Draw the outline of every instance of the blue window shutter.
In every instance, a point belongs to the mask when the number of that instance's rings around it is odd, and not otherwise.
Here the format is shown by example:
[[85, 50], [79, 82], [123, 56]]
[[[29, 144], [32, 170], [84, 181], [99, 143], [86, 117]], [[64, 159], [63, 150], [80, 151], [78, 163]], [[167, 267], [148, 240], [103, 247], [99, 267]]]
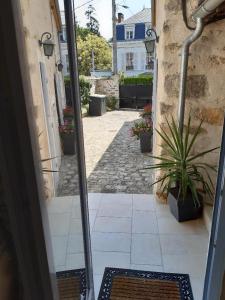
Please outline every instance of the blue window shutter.
[[135, 39], [141, 40], [139, 39], [145, 39], [145, 24], [143, 23], [139, 23], [135, 25]]
[[125, 30], [124, 25], [117, 25], [116, 30], [117, 28], [117, 41], [121, 41], [125, 40]]

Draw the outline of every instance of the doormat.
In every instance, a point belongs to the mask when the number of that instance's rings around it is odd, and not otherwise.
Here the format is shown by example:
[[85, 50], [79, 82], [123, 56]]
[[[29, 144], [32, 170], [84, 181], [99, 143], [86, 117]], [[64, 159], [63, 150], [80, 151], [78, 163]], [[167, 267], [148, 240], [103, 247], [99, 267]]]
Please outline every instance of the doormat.
[[189, 275], [184, 274], [162, 273], [157, 272], [141, 271], [125, 269], [111, 268], [106, 268], [104, 274], [102, 283], [99, 295], [98, 300], [108, 300], [106, 299], [115, 300], [184, 300], [194, 300], [191, 286], [190, 282]]
[[81, 294], [85, 296], [86, 290], [86, 278], [85, 269], [79, 269], [77, 270], [73, 270], [67, 271], [57, 272], [56, 276], [59, 294], [59, 299], [62, 300], [80, 300], [81, 298]]

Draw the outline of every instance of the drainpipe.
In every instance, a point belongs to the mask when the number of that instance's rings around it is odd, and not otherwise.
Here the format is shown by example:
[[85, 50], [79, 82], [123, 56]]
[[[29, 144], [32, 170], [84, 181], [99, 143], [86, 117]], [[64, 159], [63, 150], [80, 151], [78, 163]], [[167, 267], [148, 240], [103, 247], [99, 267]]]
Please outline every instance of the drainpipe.
[[183, 133], [184, 120], [185, 104], [186, 89], [188, 65], [189, 57], [190, 46], [201, 36], [204, 26], [202, 18], [197, 18], [197, 23], [195, 31], [185, 40], [182, 49], [181, 67], [180, 88], [179, 95], [178, 116], [179, 128], [181, 133]]
[[195, 31], [184, 41], [182, 51], [181, 74], [180, 82], [179, 103], [178, 112], [179, 128], [181, 132], [183, 134], [184, 119], [185, 103], [186, 89], [187, 73], [189, 56], [189, 52], [191, 44], [197, 40], [201, 35], [202, 32], [204, 28], [203, 18], [214, 12], [217, 7], [225, 1], [223, 0], [205, 0], [196, 10], [191, 17], [197, 22]]

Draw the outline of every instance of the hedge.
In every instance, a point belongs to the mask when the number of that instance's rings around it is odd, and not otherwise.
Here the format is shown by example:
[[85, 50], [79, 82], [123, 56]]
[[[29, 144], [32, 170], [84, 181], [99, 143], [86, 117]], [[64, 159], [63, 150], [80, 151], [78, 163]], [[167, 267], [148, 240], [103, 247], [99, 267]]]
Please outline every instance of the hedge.
[[[81, 99], [82, 105], [85, 105], [89, 103], [90, 98], [90, 94], [91, 86], [92, 86], [90, 82], [86, 80], [84, 76], [80, 76], [79, 80], [80, 84], [80, 89]], [[70, 78], [69, 76], [65, 76], [64, 79], [65, 86], [66, 88], [70, 88]]]
[[150, 85], [152, 82], [153, 78], [150, 74], [150, 76], [148, 75], [144, 75], [146, 76], [131, 77], [127, 77], [121, 78], [120, 83], [122, 85]]

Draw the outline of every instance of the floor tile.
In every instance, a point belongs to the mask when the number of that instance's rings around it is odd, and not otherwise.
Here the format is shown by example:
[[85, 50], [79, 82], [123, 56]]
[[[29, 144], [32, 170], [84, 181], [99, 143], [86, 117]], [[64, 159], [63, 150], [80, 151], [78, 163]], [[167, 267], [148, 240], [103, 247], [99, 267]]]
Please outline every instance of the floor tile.
[[133, 208], [134, 210], [149, 211], [155, 211], [156, 207], [156, 201], [154, 196], [153, 195], [139, 194], [134, 194], [133, 197]]
[[71, 219], [69, 234], [71, 235], [76, 234], [82, 234], [83, 230], [82, 232], [82, 220], [80, 219]]
[[90, 231], [92, 231], [94, 226], [97, 214], [97, 210], [89, 210], [89, 219], [90, 227]]
[[70, 213], [72, 205], [73, 197], [69, 196], [65, 197], [57, 197], [53, 198], [49, 201], [47, 205], [48, 211], [50, 213]]
[[162, 261], [160, 245], [159, 237], [157, 235], [143, 234], [133, 234], [132, 237], [131, 258], [131, 264], [156, 265], [162, 265]]
[[173, 217], [171, 213], [168, 205], [166, 204], [158, 203], [160, 202], [156, 201], [155, 208], [156, 213], [157, 217], [169, 217], [170, 219], [171, 215]]
[[129, 268], [130, 264], [130, 254], [126, 253], [114, 252], [99, 252], [93, 251], [93, 260], [94, 274], [103, 274], [105, 269], [105, 267], [114, 267], [125, 268]]
[[102, 251], [121, 252], [130, 252], [131, 242], [131, 234], [121, 233], [105, 233], [93, 232], [92, 237], [92, 250], [95, 251]]
[[124, 233], [131, 233], [131, 218], [121, 218], [103, 217], [97, 217], [95, 223], [93, 231], [101, 232]]
[[102, 282], [103, 276], [101, 275], [94, 275], [94, 283], [95, 295], [95, 299], [98, 299], [98, 297], [100, 290]]
[[50, 231], [53, 236], [56, 235], [67, 235], [69, 231], [70, 219], [70, 213], [61, 213], [59, 214], [49, 214]]
[[180, 234], [174, 235], [166, 234], [164, 235], [160, 235], [160, 241], [163, 255], [164, 254], [191, 254], [189, 255], [196, 254], [200, 254], [207, 253], [208, 247], [209, 239], [207, 236], [203, 235], [186, 235]]
[[67, 253], [71, 254], [72, 253], [84, 253], [84, 252], [83, 235], [81, 234], [73, 234], [75, 235], [70, 235], [68, 238], [68, 246]]
[[67, 270], [71, 270], [76, 269], [85, 268], [85, 265], [84, 254], [80, 253], [78, 254], [68, 254], [66, 258], [66, 266]]
[[158, 217], [158, 221], [159, 233], [162, 234], [195, 234], [201, 234], [206, 235], [208, 234], [205, 226], [202, 219], [195, 220], [179, 223], [172, 215], [169, 217]]
[[204, 278], [198, 278], [191, 276], [190, 277], [190, 278], [193, 294], [195, 300], [202, 300], [203, 298], [204, 282]]
[[165, 272], [169, 272], [182, 273], [188, 274], [192, 276], [198, 277], [200, 278], [204, 276], [206, 267], [206, 254], [194, 255], [181, 254], [177, 255], [163, 255], [163, 263]]
[[80, 202], [75, 202], [77, 203], [73, 203], [72, 210], [72, 218], [81, 219], [81, 209]]
[[116, 193], [114, 194], [102, 194], [101, 204], [110, 204], [116, 206], [114, 205], [119, 205], [119, 206], [123, 205], [127, 206], [132, 205], [132, 194], [122, 194]]
[[100, 193], [89, 193], [88, 196], [88, 205], [89, 209], [92, 209], [90, 210], [94, 209], [94, 210], [99, 208], [100, 200], [101, 202], [102, 194]]
[[61, 266], [65, 265], [66, 261], [67, 247], [68, 237], [66, 236], [53, 236], [52, 238], [52, 242], [54, 261], [55, 267], [60, 266]]
[[147, 211], [134, 211], [133, 214], [132, 229], [132, 233], [149, 233], [154, 234], [158, 233], [158, 228], [156, 216], [155, 212]]
[[135, 270], [146, 271], [159, 272], [163, 272], [163, 266], [161, 265], [162, 266], [150, 265], [141, 265], [131, 264], [130, 267], [130, 269]]
[[117, 203], [112, 204], [102, 203], [101, 204], [98, 212], [98, 216], [107, 217], [131, 217], [132, 215], [132, 204], [126, 205], [121, 205]]

